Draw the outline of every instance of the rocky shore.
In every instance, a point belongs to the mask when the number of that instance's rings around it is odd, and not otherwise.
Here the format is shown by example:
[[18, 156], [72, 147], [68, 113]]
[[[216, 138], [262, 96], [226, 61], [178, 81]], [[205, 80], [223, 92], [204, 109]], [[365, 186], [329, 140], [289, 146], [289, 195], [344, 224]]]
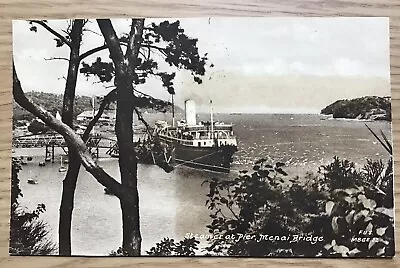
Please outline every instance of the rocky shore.
[[374, 120], [380, 120], [391, 121], [391, 97], [366, 96], [364, 97], [348, 100], [339, 100], [329, 105], [321, 110], [321, 114], [326, 115], [331, 115], [335, 118], [361, 119]]

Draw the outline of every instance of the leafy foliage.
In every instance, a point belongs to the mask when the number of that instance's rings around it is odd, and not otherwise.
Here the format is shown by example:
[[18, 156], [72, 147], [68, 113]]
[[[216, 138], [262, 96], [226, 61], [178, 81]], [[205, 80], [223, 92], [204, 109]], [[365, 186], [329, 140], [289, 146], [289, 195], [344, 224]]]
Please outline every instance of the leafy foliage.
[[28, 131], [29, 131], [34, 134], [45, 133], [51, 129], [48, 127], [43, 123], [35, 119], [30, 123], [28, 127]]
[[109, 255], [109, 256], [118, 257], [125, 256], [129, 256], [128, 252], [125, 250], [121, 248], [123, 247], [119, 247], [116, 251], [112, 250]]
[[[139, 56], [135, 64], [135, 71], [138, 78], [133, 82], [137, 85], [144, 84], [150, 76], [160, 79], [162, 86], [166, 88], [169, 94], [175, 94], [175, 90], [173, 80], [175, 77], [175, 72], [159, 71], [160, 65], [158, 61], [160, 58], [170, 66], [190, 71], [196, 83], [201, 84], [203, 80], [199, 77], [205, 74], [205, 67], [207, 58], [206, 55], [200, 57], [197, 46], [197, 39], [191, 38], [185, 34], [178, 21], [172, 22], [164, 21], [158, 24], [154, 23], [144, 28], [141, 45], [139, 52]], [[93, 76], [98, 77], [101, 82], [111, 82], [115, 74], [114, 66], [111, 62], [103, 61], [99, 56], [95, 62], [89, 64], [84, 62], [80, 70], [86, 77]], [[128, 41], [128, 34], [123, 34], [120, 38], [120, 43], [126, 45]]]
[[331, 224], [333, 232], [330, 236], [332, 240], [325, 247], [328, 254], [336, 256], [374, 256], [393, 255], [394, 251], [393, 207], [389, 208], [385, 207], [379, 202], [379, 198], [377, 198], [363, 187], [360, 186], [355, 188], [341, 189], [336, 189], [330, 197], [333, 198], [327, 203], [327, 212], [331, 219]]
[[[394, 198], [393, 193], [393, 161], [391, 157], [385, 166], [381, 160], [377, 161], [368, 160], [351, 185], [331, 189], [329, 200], [326, 204], [326, 212], [330, 216], [333, 233], [331, 236], [332, 241], [325, 246], [326, 254], [337, 256], [354, 256], [358, 257], [367, 256], [394, 256], [394, 227], [393, 202]], [[338, 179], [332, 173], [324, 173], [326, 181]], [[335, 162], [340, 161], [335, 158]]]
[[192, 238], [186, 238], [183, 240], [175, 243], [173, 239], [168, 238], [164, 238], [161, 242], [157, 243], [155, 247], [153, 247], [148, 251], [145, 252], [151, 256], [194, 256], [195, 254], [195, 250], [199, 250], [197, 246], [200, 242]]
[[98, 77], [101, 82], [110, 82], [115, 74], [114, 65], [110, 62], [103, 62], [101, 58], [102, 57], [97, 57], [95, 62], [88, 64], [84, 62], [82, 64], [80, 71], [82, 73], [87, 77], [94, 74]]
[[[394, 255], [393, 202], [392, 188], [393, 182], [392, 161], [385, 165], [380, 161], [369, 160], [362, 170], [357, 170], [352, 162], [335, 157], [332, 163], [321, 166], [319, 173], [315, 175], [310, 173], [304, 178], [289, 178], [283, 168], [283, 163], [269, 164], [263, 159], [256, 161], [252, 173], [246, 170], [240, 171], [239, 176], [231, 181], [215, 179], [207, 180], [210, 191], [207, 195], [206, 205], [210, 211], [211, 222], [207, 227], [214, 238], [206, 249], [213, 254], [235, 256], [376, 256]], [[252, 239], [245, 239], [245, 235]]]
[[[219, 255], [248, 256], [271, 256], [302, 255], [318, 251], [318, 247], [312, 245], [305, 248], [303, 243], [291, 244], [290, 237], [310, 230], [316, 213], [322, 212], [315, 200], [322, 199], [323, 195], [316, 190], [316, 183], [307, 187], [299, 182], [299, 178], [287, 179], [287, 173], [282, 169], [284, 164], [279, 162], [274, 165], [268, 164], [264, 158], [255, 163], [252, 174], [246, 170], [240, 171], [239, 176], [232, 181], [220, 181], [216, 178], [205, 182], [209, 183], [210, 190], [206, 204], [211, 212], [212, 223], [208, 226], [210, 233], [221, 237], [212, 241], [207, 250]], [[247, 234], [254, 239], [239, 239], [238, 234]], [[271, 237], [272, 241], [265, 237], [260, 236], [266, 234]], [[225, 239], [228, 237], [234, 237], [234, 239]]]
[[334, 157], [334, 161], [331, 163], [320, 168], [319, 172], [322, 176], [320, 180], [320, 184], [326, 188], [322, 190], [329, 191], [332, 189], [347, 188], [352, 186], [355, 184], [360, 184], [363, 179], [360, 172], [356, 170], [354, 163], [353, 163], [348, 160], [341, 160], [337, 157]]
[[[145, 36], [144, 42], [149, 45], [160, 42], [160, 38], [167, 43], [163, 52], [165, 56], [165, 61], [171, 65], [169, 66], [175, 66], [179, 68], [190, 70], [194, 76], [196, 83], [196, 76], [199, 80], [199, 75], [205, 75], [205, 62], [207, 59], [206, 55], [200, 58], [197, 47], [197, 39], [191, 38], [184, 34], [184, 30], [180, 26], [180, 20], [172, 23], [165, 21], [158, 24], [152, 23], [148, 33]], [[150, 33], [152, 30], [153, 34]]]
[[21, 164], [19, 159], [13, 157], [12, 162], [11, 198], [11, 211], [10, 234], [10, 242], [9, 251], [11, 255], [46, 255], [55, 254], [57, 249], [57, 245], [48, 238], [48, 225], [38, 219], [40, 214], [44, 213], [46, 208], [44, 204], [38, 204], [36, 209], [31, 212], [27, 212], [19, 206], [18, 198], [23, 196], [19, 184], [18, 174], [21, 169]]
[[[198, 248], [199, 241], [198, 241], [193, 238], [189, 238], [191, 239], [186, 238], [182, 241], [176, 242], [174, 240], [167, 237], [162, 240], [162, 241], [158, 243], [148, 251], [145, 252], [151, 256], [194, 256], [195, 252]], [[111, 251], [110, 256], [129, 256], [127, 252], [120, 247], [115, 251]]]

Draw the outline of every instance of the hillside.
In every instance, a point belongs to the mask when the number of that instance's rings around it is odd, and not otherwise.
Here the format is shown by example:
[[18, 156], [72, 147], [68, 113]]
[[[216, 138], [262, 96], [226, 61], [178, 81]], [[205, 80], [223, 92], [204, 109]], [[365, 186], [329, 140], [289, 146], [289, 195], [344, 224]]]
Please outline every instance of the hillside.
[[348, 100], [339, 100], [329, 105], [321, 110], [321, 114], [327, 115], [331, 115], [335, 118], [363, 119], [376, 120], [382, 120], [391, 121], [391, 103], [389, 97], [366, 96], [364, 97]]
[[[58, 94], [39, 92], [31, 91], [33, 92], [27, 92], [26, 96], [36, 104], [44, 107], [53, 114], [56, 114], [57, 110], [61, 114], [63, 96], [62, 94]], [[13, 100], [13, 123], [15, 124], [19, 120], [27, 120], [29, 121], [36, 117], [21, 107]], [[80, 113], [86, 110], [92, 109], [91, 101], [92, 103], [92, 98], [85, 96], [76, 96], [75, 101], [75, 116]]]
[[[35, 103], [46, 108], [50, 112], [55, 115], [57, 111], [61, 114], [62, 107], [63, 95], [59, 94], [39, 92], [31, 91], [33, 92], [27, 92], [26, 96]], [[33, 115], [21, 107], [13, 100], [13, 125], [16, 126], [18, 125], [18, 121], [25, 120], [30, 121], [35, 118]], [[75, 108], [74, 115], [75, 117], [82, 112], [88, 110], [92, 110], [92, 97], [86, 96], [76, 96], [75, 101]], [[141, 111], [149, 113], [153, 113], [155, 111], [151, 109], [144, 109]], [[175, 111], [180, 113], [182, 110], [181, 108], [176, 106]], [[99, 105], [99, 101], [95, 99], [95, 106], [98, 107]], [[111, 104], [109, 108], [111, 109], [115, 109], [115, 104]]]

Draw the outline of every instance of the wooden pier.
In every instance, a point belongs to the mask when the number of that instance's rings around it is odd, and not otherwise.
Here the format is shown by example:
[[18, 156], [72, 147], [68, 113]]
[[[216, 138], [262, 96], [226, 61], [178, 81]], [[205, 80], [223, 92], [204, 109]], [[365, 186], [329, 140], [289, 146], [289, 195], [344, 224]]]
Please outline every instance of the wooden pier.
[[[68, 148], [66, 143], [62, 135], [55, 133], [47, 133], [45, 134], [35, 134], [25, 135], [17, 137], [13, 137], [13, 142], [12, 144], [14, 148], [45, 148], [45, 160], [54, 162], [55, 153], [55, 148], [58, 147], [62, 148], [65, 153], [68, 154]], [[109, 137], [106, 137], [99, 134], [95, 134], [90, 136], [86, 144], [94, 157], [99, 158], [99, 148], [105, 148], [109, 151], [116, 147], [116, 140]], [[106, 141], [108, 142], [101, 142]]]

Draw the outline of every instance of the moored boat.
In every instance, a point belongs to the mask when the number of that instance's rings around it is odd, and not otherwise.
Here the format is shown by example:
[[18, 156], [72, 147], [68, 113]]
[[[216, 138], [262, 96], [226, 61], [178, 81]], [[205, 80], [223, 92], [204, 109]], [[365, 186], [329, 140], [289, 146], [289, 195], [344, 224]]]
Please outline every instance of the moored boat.
[[227, 173], [230, 171], [233, 155], [237, 150], [237, 141], [233, 131], [233, 125], [229, 124], [214, 122], [211, 108], [211, 121], [196, 122], [195, 104], [193, 100], [187, 100], [185, 103], [185, 120], [178, 121], [176, 127], [173, 119], [173, 124], [171, 127], [166, 121], [157, 121], [155, 129], [160, 140], [168, 146], [173, 146], [173, 159], [176, 164], [180, 165], [184, 165], [189, 167]]

